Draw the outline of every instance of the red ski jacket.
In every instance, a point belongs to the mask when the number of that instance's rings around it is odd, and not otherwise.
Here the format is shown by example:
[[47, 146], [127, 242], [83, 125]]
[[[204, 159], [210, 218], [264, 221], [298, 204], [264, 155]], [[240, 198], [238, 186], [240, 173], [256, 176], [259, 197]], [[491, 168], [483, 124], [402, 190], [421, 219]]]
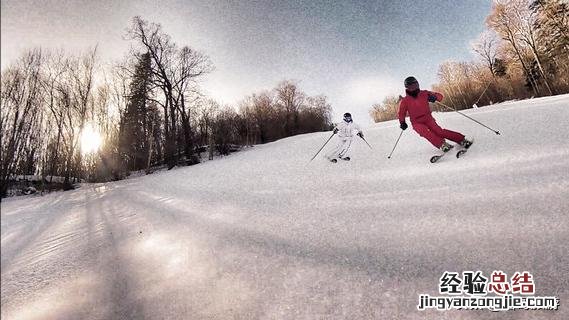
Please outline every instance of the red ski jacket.
[[431, 112], [428, 101], [429, 94], [436, 95], [437, 101], [441, 101], [443, 99], [443, 95], [439, 93], [425, 90], [421, 90], [416, 98], [408, 95], [401, 100], [399, 108], [399, 119], [400, 123], [405, 122], [405, 118], [408, 112], [412, 123], [416, 121], [426, 117], [427, 115], [430, 116]]

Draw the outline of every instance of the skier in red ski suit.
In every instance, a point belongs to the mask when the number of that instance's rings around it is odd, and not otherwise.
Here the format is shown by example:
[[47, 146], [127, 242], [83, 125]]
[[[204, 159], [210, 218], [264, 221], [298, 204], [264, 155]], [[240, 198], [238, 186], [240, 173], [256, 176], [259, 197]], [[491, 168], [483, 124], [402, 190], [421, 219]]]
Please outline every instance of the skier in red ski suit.
[[429, 102], [441, 101], [444, 98], [442, 94], [425, 90], [420, 90], [418, 81], [413, 77], [407, 77], [404, 82], [406, 89], [406, 96], [400, 101], [399, 112], [400, 129], [405, 130], [409, 127], [405, 121], [406, 114], [409, 114], [410, 120], [414, 130], [421, 136], [428, 140], [433, 145], [444, 152], [447, 152], [454, 147], [444, 140], [448, 139], [457, 143], [466, 148], [470, 147], [471, 141], [467, 140], [463, 134], [442, 128], [437, 124], [431, 113]]

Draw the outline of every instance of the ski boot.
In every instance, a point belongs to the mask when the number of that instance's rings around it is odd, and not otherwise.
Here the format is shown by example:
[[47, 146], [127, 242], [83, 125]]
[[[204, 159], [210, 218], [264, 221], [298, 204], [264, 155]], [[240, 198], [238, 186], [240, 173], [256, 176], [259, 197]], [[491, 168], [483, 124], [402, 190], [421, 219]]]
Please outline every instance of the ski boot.
[[333, 158], [335, 159], [330, 159], [330, 162], [335, 163], [337, 163], [337, 159]]
[[446, 153], [451, 150], [454, 146], [446, 142], [443, 142], [443, 144], [440, 148], [440, 150], [444, 152], [445, 153]]
[[459, 144], [465, 149], [467, 149], [472, 145], [473, 141], [469, 140], [468, 141], [465, 137]]
[[349, 161], [352, 159], [349, 157], [342, 157], [340, 159], [345, 161]]
[[434, 163], [438, 161], [452, 149], [455, 147], [445, 141], [444, 141], [442, 146], [440, 148], [441, 151], [443, 151], [443, 154], [432, 156], [430, 160], [431, 163]]

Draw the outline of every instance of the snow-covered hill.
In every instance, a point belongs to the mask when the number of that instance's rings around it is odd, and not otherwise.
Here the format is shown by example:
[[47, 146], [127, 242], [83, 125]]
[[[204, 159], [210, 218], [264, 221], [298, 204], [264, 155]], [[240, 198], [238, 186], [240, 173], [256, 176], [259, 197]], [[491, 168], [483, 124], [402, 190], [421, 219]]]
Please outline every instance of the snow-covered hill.
[[[320, 157], [309, 164], [310, 157], [329, 136], [330, 132], [295, 136], [202, 164], [113, 183], [83, 185], [80, 189], [43, 196], [7, 199], [1, 203], [1, 297], [2, 319], [561, 319], [569, 319], [569, 95], [499, 104], [464, 112], [501, 131], [500, 137], [456, 113], [434, 114], [441, 125], [475, 138], [475, 145], [461, 160], [449, 155], [435, 165], [427, 161], [437, 151], [411, 130], [406, 130], [391, 160], [386, 159], [400, 131], [396, 122], [385, 122], [364, 130], [373, 150], [359, 140], [354, 142], [351, 162], [330, 163]], [[509, 273], [528, 271], [535, 277], [536, 296], [558, 296], [562, 302], [559, 311], [417, 311], [418, 294], [438, 295], [438, 281], [444, 271], [460, 271], [481, 270], [487, 276], [496, 269]]]

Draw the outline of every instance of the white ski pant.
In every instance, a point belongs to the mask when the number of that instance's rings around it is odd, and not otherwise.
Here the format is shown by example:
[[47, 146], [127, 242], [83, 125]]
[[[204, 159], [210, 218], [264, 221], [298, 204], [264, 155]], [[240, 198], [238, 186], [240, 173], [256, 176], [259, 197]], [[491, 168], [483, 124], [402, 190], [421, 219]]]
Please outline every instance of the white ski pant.
[[345, 138], [339, 138], [337, 145], [332, 149], [330, 151], [326, 153], [326, 157], [329, 159], [342, 158], [347, 156], [347, 154], [352, 142], [352, 137], [347, 137]]

